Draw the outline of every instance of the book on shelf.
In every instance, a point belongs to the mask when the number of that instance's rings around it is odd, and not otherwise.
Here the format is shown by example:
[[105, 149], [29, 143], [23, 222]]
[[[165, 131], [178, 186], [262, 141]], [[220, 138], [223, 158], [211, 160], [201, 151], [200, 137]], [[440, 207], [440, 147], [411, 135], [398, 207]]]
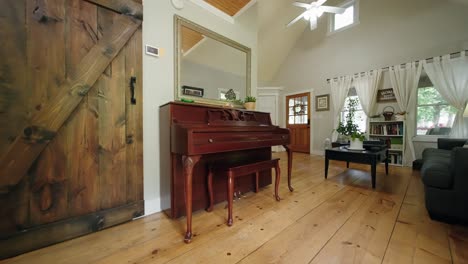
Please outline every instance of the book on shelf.
[[379, 135], [403, 135], [403, 123], [395, 123], [393, 124], [371, 124], [370, 127], [370, 134]]
[[389, 153], [388, 157], [389, 159], [389, 163], [396, 164], [402, 164], [402, 155], [399, 153]]

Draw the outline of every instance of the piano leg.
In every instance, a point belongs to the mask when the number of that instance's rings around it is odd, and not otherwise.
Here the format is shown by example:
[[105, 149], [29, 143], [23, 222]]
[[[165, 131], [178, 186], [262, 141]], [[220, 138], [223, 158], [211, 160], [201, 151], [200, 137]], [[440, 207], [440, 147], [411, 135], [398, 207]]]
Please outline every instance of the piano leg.
[[275, 199], [278, 201], [280, 201], [279, 192], [280, 175], [280, 171], [279, 162], [280, 161], [276, 160], [275, 169]]
[[188, 156], [182, 155], [182, 161], [184, 169], [185, 183], [185, 201], [186, 209], [187, 227], [185, 236], [184, 241], [186, 243], [190, 243], [192, 238], [192, 187], [193, 173], [193, 169], [200, 159], [202, 155]]
[[293, 187], [291, 185], [291, 181], [292, 163], [292, 159], [293, 155], [292, 151], [287, 145], [283, 145], [283, 146], [286, 150], [288, 155], [288, 187], [291, 192], [294, 191]]

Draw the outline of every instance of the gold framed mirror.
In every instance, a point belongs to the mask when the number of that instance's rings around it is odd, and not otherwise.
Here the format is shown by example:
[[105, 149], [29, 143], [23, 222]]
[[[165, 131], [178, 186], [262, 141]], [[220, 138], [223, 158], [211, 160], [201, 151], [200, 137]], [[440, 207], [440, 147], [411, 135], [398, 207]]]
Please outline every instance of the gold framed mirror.
[[174, 81], [174, 99], [179, 100], [186, 99], [201, 103], [220, 105], [224, 105], [228, 103], [239, 106], [236, 100], [244, 100], [245, 97], [251, 95], [251, 49], [241, 44], [197, 24], [179, 16], [174, 15], [174, 41], [175, 45], [174, 54], [175, 58]]

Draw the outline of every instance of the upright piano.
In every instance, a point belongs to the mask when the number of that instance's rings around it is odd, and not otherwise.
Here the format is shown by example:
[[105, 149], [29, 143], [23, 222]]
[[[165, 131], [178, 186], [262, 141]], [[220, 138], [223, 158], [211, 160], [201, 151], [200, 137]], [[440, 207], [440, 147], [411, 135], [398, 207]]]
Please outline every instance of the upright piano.
[[[160, 114], [161, 196], [163, 209], [172, 219], [187, 215], [187, 229], [184, 242], [190, 242], [192, 237], [191, 226], [192, 211], [206, 208], [208, 204], [207, 181], [207, 167], [211, 164], [227, 167], [231, 164], [248, 163], [271, 159], [271, 146], [282, 145], [286, 148], [288, 155], [288, 188], [292, 191], [291, 178], [292, 154], [288, 147], [290, 140], [290, 134], [289, 130], [272, 125], [269, 113], [181, 102], [171, 102], [160, 107]], [[226, 200], [226, 178], [213, 178], [214, 199], [216, 203]], [[243, 193], [254, 190], [255, 181], [253, 177], [243, 177], [236, 181], [236, 191]], [[258, 182], [260, 187], [271, 184], [271, 171], [262, 171]]]

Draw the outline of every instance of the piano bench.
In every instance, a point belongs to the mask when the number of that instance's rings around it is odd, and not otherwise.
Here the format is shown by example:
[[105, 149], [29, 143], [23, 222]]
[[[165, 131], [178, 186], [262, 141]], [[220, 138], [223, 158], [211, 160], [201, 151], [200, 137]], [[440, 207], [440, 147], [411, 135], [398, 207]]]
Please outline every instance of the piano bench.
[[228, 168], [217, 168], [210, 166], [208, 174], [208, 182], [209, 204], [207, 211], [212, 212], [214, 200], [213, 195], [213, 189], [212, 180], [214, 174], [219, 175], [224, 175], [228, 178], [227, 184], [228, 194], [227, 192], [228, 212], [228, 218], [227, 225], [231, 226], [233, 222], [232, 215], [232, 207], [234, 191], [234, 182], [235, 178], [248, 175], [255, 173], [255, 192], [258, 192], [259, 180], [259, 172], [264, 170], [271, 169], [275, 168], [275, 197], [277, 201], [281, 201], [278, 192], [280, 179], [280, 175], [279, 158], [269, 160], [246, 164]]

